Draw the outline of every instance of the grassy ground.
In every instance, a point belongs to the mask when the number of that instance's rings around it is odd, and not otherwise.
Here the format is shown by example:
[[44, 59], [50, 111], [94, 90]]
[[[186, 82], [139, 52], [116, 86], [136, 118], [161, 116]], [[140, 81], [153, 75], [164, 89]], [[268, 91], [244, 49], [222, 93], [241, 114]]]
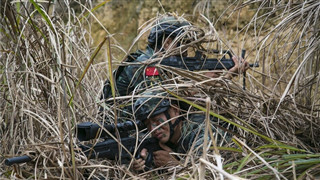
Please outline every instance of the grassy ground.
[[[192, 11], [184, 16], [206, 32], [201, 41], [214, 38], [218, 41], [207, 43], [208, 47], [215, 47], [232, 50], [236, 54], [240, 54], [241, 49], [247, 49], [246, 59], [251, 62], [259, 62], [260, 67], [248, 71], [246, 75], [246, 92], [242, 88], [242, 76], [228, 83], [218, 78], [210, 81], [197, 73], [191, 74], [176, 69], [170, 70], [177, 75], [180, 96], [186, 101], [201, 110], [210, 109], [213, 116], [221, 115], [220, 119], [236, 126], [238, 130], [231, 143], [226, 146], [215, 148], [213, 145], [205, 156], [198, 158], [189, 157], [185, 164], [169, 169], [167, 173], [159, 175], [154, 171], [138, 175], [128, 170], [127, 166], [121, 166], [107, 160], [88, 160], [80, 153], [73, 152], [78, 142], [74, 135], [75, 124], [86, 121], [98, 122], [101, 118], [98, 114], [99, 99], [104, 81], [111, 66], [97, 54], [101, 53], [108, 57], [112, 56], [113, 68], [131, 48], [124, 47], [101, 21], [97, 12], [112, 2], [78, 4], [76, 9], [57, 0], [52, 3], [40, 3], [30, 0], [29, 2], [7, 1], [1, 2], [0, 87], [0, 131], [1, 139], [0, 160], [14, 156], [28, 154], [33, 158], [33, 162], [9, 167], [1, 163], [0, 178], [69, 179], [81, 179], [85, 173], [92, 177], [121, 178], [147, 178], [151, 176], [155, 178], [194, 179], [205, 177], [209, 179], [237, 178], [260, 179], [311, 179], [319, 175], [319, 146], [319, 123], [320, 119], [319, 72], [319, 17], [320, 3], [314, 0], [293, 2], [281, 1], [277, 2], [263, 1], [231, 1], [224, 11], [210, 11], [215, 2], [204, 1], [194, 4]], [[94, 28], [91, 23], [105, 30], [100, 38], [93, 38], [92, 32]], [[185, 96], [189, 91], [198, 92], [194, 99]], [[169, 6], [167, 2], [163, 2], [161, 13]], [[212, 100], [209, 106], [205, 104], [207, 96]], [[218, 88], [213, 87], [218, 81], [222, 86]], [[162, 4], [155, 0], [157, 7]], [[132, 47], [138, 43], [133, 40]], [[64, 7], [61, 13], [58, 7]], [[141, 26], [142, 31], [148, 26]], [[138, 33], [136, 37], [144, 37]], [[111, 47], [111, 52], [106, 50]]]

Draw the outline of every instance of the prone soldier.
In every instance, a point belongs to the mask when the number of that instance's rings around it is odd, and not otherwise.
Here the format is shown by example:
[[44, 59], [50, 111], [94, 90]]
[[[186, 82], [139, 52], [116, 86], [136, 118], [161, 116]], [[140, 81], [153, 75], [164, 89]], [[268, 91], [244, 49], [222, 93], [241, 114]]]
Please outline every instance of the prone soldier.
[[[152, 137], [157, 139], [158, 141], [156, 145], [161, 147], [161, 150], [153, 151], [153, 158], [154, 166], [157, 167], [174, 166], [184, 161], [184, 157], [174, 156], [171, 153], [186, 154], [190, 151], [194, 151], [194, 154], [199, 155], [202, 153], [201, 148], [204, 142], [205, 135], [204, 131], [205, 127], [205, 116], [203, 112], [192, 113], [187, 115], [183, 113], [187, 106], [184, 104], [169, 97], [167, 92], [155, 90], [156, 91], [145, 91], [136, 101], [134, 105], [134, 110], [135, 118], [145, 124]], [[210, 121], [210, 126], [217, 140], [217, 144], [225, 144], [231, 140], [231, 133], [226, 132], [218, 127], [227, 126], [211, 116]], [[146, 158], [148, 154], [147, 149], [142, 149], [140, 153], [141, 158], [134, 160], [132, 167], [133, 170], [138, 171], [145, 169]], [[211, 136], [208, 136], [209, 141]]]

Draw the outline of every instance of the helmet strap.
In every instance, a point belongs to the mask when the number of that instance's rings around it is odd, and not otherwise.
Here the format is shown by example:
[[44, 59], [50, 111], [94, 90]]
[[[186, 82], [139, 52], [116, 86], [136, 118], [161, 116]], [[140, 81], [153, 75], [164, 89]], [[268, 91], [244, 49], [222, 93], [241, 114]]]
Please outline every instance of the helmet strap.
[[[170, 122], [169, 120], [170, 134], [169, 139], [167, 143], [166, 144], [168, 147], [173, 148], [176, 146], [170, 141], [173, 136], [174, 132], [174, 129], [179, 123], [182, 119], [182, 117], [178, 117], [180, 118], [176, 119], [175, 123], [172, 124], [171, 120]], [[167, 120], [171, 119], [170, 114], [169, 116], [168, 110], [164, 112], [165, 116], [166, 116]]]
[[[167, 122], [169, 123], [170, 131], [169, 142], [170, 140], [173, 135], [174, 131], [174, 127], [171, 121]], [[171, 119], [170, 114], [169, 114], [167, 109], [164, 113], [167, 119], [167, 120]]]

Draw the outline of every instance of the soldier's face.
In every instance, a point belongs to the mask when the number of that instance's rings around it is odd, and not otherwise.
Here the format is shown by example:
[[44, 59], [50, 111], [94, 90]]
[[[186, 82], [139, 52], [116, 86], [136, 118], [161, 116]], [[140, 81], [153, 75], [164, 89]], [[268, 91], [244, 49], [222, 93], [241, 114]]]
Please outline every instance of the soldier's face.
[[170, 135], [170, 127], [166, 117], [164, 113], [161, 113], [161, 114], [146, 120], [145, 123], [149, 131], [152, 132], [152, 136], [156, 138], [161, 142], [159, 143], [167, 143], [169, 139]]

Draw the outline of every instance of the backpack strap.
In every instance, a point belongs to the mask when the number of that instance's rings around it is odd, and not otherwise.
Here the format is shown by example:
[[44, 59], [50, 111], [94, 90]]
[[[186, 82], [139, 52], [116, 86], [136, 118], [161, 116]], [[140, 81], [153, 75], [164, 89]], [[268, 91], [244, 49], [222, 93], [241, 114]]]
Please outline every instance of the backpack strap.
[[[103, 89], [103, 91], [100, 98], [101, 100], [103, 99], [107, 99], [111, 94], [111, 90], [110, 81], [107, 79], [104, 84]], [[128, 54], [128, 55], [123, 62], [132, 62], [136, 60], [137, 58], [143, 54], [146, 54], [143, 51], [139, 50], [136, 51], [136, 52]], [[120, 75], [124, 70], [126, 66], [124, 65], [120, 65], [113, 73], [116, 80], [118, 79]]]

